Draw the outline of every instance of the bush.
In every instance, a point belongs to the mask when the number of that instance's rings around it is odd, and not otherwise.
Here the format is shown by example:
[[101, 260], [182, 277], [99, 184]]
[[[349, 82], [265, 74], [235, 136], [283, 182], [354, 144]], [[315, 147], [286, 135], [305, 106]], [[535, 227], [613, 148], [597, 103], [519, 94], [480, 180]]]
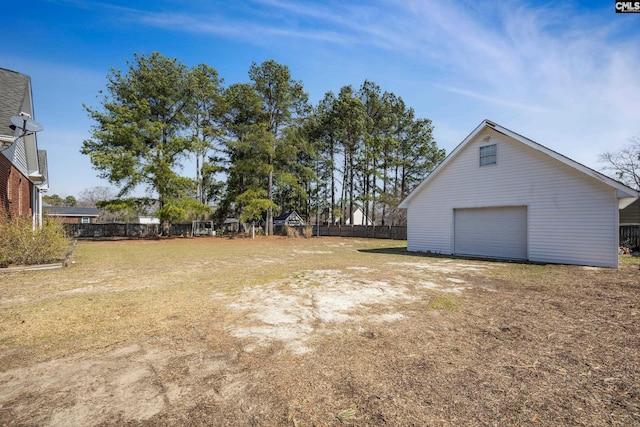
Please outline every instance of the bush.
[[302, 230], [302, 234], [304, 238], [309, 238], [313, 237], [313, 226], [309, 225], [306, 225]]
[[62, 225], [54, 221], [46, 220], [41, 229], [33, 230], [30, 217], [18, 217], [7, 221], [0, 223], [0, 267], [7, 267], [11, 265], [30, 265], [50, 263], [64, 260], [66, 253], [71, 247], [71, 242], [66, 237]]
[[299, 234], [296, 228], [290, 226], [284, 225], [281, 230], [281, 235], [285, 236], [289, 238], [297, 238]]

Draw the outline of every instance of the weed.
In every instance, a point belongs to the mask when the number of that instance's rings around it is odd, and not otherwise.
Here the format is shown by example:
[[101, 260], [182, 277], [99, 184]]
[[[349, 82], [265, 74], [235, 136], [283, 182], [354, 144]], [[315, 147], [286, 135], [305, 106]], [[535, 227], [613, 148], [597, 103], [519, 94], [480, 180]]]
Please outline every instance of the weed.
[[454, 299], [448, 296], [443, 295], [439, 295], [429, 300], [428, 307], [435, 310], [454, 311], [457, 309], [457, 305]]
[[302, 234], [304, 238], [311, 238], [313, 235], [313, 227], [311, 226], [305, 226], [302, 230]]
[[352, 408], [350, 408], [339, 413], [336, 418], [338, 419], [341, 424], [343, 424], [346, 420], [355, 416], [356, 412], [356, 410]]
[[289, 238], [297, 238], [299, 235], [298, 230], [294, 227], [286, 226], [286, 225], [282, 227], [281, 234]]

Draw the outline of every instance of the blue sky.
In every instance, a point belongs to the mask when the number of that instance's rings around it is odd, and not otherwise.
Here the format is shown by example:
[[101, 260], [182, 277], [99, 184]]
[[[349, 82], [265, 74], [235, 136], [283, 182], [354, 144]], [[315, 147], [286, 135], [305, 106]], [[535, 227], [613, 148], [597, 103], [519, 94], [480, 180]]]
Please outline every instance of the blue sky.
[[[180, 0], [129, 1], [35, 0], [28, 2], [9, 0], [0, 38], [0, 67], [31, 75], [36, 118], [45, 128], [38, 136], [39, 147], [48, 151], [50, 194], [77, 196], [84, 189], [109, 184], [97, 178], [88, 157], [80, 154], [81, 142], [89, 137], [92, 123], [81, 104], [99, 107], [98, 93], [112, 68], [125, 71], [134, 54], [147, 54], [156, 51], [193, 67], [202, 62], [216, 68], [227, 84], [248, 81], [249, 65], [271, 59], [288, 66], [294, 79], [301, 80], [314, 105], [329, 91], [338, 92], [343, 85], [359, 86], [367, 79], [403, 98], [418, 116], [432, 119], [437, 143], [450, 153], [485, 117], [594, 169], [603, 169], [597, 158], [602, 151], [619, 149], [640, 133], [640, 14], [615, 14], [615, 1], [476, 1], [388, 0], [342, 1], [263, 0], [230, 1]], [[187, 164], [184, 175], [196, 175]]]

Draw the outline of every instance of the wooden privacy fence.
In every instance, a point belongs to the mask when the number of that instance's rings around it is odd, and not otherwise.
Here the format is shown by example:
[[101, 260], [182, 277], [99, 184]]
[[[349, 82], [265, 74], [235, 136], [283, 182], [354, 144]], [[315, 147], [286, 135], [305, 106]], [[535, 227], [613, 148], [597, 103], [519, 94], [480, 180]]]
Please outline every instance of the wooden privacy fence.
[[619, 245], [629, 247], [636, 250], [640, 249], [640, 225], [624, 225], [620, 226]]
[[[161, 231], [160, 225], [154, 224], [112, 223], [104, 224], [63, 224], [67, 235], [76, 238], [111, 238], [115, 237], [142, 238], [156, 237]], [[362, 226], [337, 225], [333, 226], [319, 226], [319, 236], [333, 236], [367, 238], [406, 240], [407, 236], [406, 226]], [[192, 234], [192, 224], [171, 224], [171, 234], [175, 236], [187, 236]], [[313, 236], [318, 236], [318, 228], [313, 226]]]
[[[348, 237], [371, 238], [384, 239], [403, 240], [407, 239], [407, 226], [380, 226], [336, 225], [334, 226], [319, 226], [319, 236], [335, 236]], [[313, 230], [313, 236], [318, 236], [318, 228], [314, 225]]]
[[[158, 224], [111, 223], [99, 224], [77, 224], [63, 224], [65, 230], [68, 236], [77, 238], [126, 237], [143, 238], [154, 237], [160, 234], [161, 230]], [[171, 224], [171, 234], [177, 236], [190, 234], [192, 229], [192, 224]]]
[[[106, 224], [63, 224], [65, 230], [69, 236], [77, 238], [124, 237], [145, 238], [160, 235], [160, 224], [140, 224], [108, 223]], [[336, 225], [334, 226], [313, 226], [313, 236], [333, 236], [403, 240], [407, 240], [407, 226], [362, 226]], [[640, 225], [625, 225], [620, 227], [619, 238], [619, 244], [640, 250]], [[175, 236], [190, 235], [192, 231], [192, 224], [171, 224], [171, 234]]]

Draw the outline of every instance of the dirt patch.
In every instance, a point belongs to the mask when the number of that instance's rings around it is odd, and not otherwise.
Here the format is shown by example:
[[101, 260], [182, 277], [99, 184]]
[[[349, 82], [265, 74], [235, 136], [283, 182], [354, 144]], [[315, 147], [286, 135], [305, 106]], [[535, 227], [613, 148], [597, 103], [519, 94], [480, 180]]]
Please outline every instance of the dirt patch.
[[0, 283], [0, 426], [173, 425], [293, 426], [386, 425], [484, 426], [489, 425], [640, 425], [640, 267], [625, 260], [620, 270], [478, 262], [416, 256], [397, 250], [379, 251], [394, 242], [334, 238], [233, 240], [207, 238], [152, 242], [81, 243], [70, 269], [19, 273]]
[[[5, 417], [14, 413], [17, 424], [36, 425], [67, 426], [93, 425], [124, 420], [135, 422], [149, 419], [178, 402], [183, 406], [188, 404], [189, 396], [196, 392], [201, 397], [224, 400], [236, 398], [243, 393], [247, 383], [230, 368], [229, 356], [189, 351], [169, 351], [146, 345], [136, 344], [98, 355], [86, 354], [60, 360], [54, 360], [16, 369], [0, 374], [0, 400]], [[203, 389], [202, 384], [210, 385]]]
[[[368, 268], [351, 268], [345, 273], [338, 270], [325, 270], [303, 271], [290, 278], [229, 296], [231, 308], [244, 312], [247, 325], [230, 325], [229, 330], [233, 336], [253, 339], [257, 345], [265, 346], [270, 344], [275, 340], [282, 340], [286, 348], [297, 354], [302, 354], [312, 351], [307, 342], [316, 334], [339, 333], [343, 323], [357, 321], [370, 321], [385, 322], [397, 320], [404, 316], [395, 309], [394, 303], [415, 298], [404, 286], [384, 281], [364, 280], [351, 272], [364, 270], [370, 272], [375, 270]], [[374, 311], [358, 310], [366, 307], [375, 307]], [[255, 346], [250, 343], [245, 349], [251, 351]]]

